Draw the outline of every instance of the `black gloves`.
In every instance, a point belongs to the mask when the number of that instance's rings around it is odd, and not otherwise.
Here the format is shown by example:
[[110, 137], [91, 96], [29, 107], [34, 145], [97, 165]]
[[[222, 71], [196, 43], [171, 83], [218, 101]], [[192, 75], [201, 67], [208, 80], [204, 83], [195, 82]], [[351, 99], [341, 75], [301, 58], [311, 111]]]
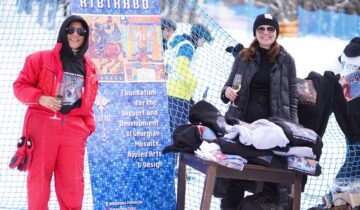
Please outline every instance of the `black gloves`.
[[239, 43], [234, 46], [229, 46], [224, 50], [227, 52], [232, 53], [232, 54], [235, 58], [237, 54], [243, 49], [244, 49], [244, 46], [240, 43]]

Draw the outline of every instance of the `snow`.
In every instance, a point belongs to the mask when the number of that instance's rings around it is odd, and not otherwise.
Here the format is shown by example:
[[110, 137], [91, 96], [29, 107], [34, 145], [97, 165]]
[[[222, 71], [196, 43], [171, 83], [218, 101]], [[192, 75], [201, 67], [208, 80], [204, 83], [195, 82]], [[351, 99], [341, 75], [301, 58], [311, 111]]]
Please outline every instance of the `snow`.
[[[333, 37], [326, 37], [306, 36], [304, 37], [279, 37], [278, 42], [294, 57], [299, 78], [305, 78], [310, 71], [315, 71], [321, 73], [327, 70], [335, 62], [337, 58], [342, 52], [349, 40], [344, 40]], [[15, 78], [16, 73], [3, 74], [8, 69], [16, 71], [20, 68], [19, 64], [14, 60], [24, 60], [25, 55], [29, 52], [27, 46], [31, 46], [30, 42], [34, 41], [31, 37], [18, 40], [13, 40], [21, 42], [16, 44], [18, 50], [25, 48], [25, 50], [15, 56], [9, 56], [10, 50], [5, 45], [0, 45], [0, 56], [7, 57], [11, 62], [6, 63], [14, 65], [6, 67], [2, 66], [0, 73], [0, 81], [4, 84], [0, 85], [7, 90], [1, 90], [1, 95], [8, 100], [2, 100], [0, 104], [6, 106], [0, 106], [1, 119], [0, 124], [0, 131], [14, 127], [14, 131], [0, 132], [1, 157], [0, 162], [4, 163], [8, 162], [8, 159], [14, 151], [3, 151], [3, 148], [8, 147], [9, 142], [4, 142], [14, 137], [9, 137], [9, 134], [19, 133], [22, 119], [19, 115], [23, 115], [24, 107], [14, 101], [13, 96], [7, 96], [7, 94], [11, 95], [11, 82]], [[9, 194], [12, 193], [15, 200], [15, 196], [26, 197], [25, 186], [25, 174], [20, 175], [15, 171], [8, 172], [9, 168], [2, 170], [1, 174], [8, 174], [5, 176], [0, 176], [0, 194], [8, 198]], [[234, 19], [238, 22], [228, 22], [233, 17], [224, 17], [223, 20], [218, 22], [234, 39], [248, 47], [253, 38], [252, 34], [247, 31], [248, 27], [244, 18], [240, 18]], [[329, 173], [325, 171], [323, 175], [319, 177], [310, 177], [309, 184], [314, 183], [309, 191], [303, 194], [303, 199], [307, 196], [321, 196], [328, 190], [327, 185], [333, 177], [333, 171]], [[335, 155], [336, 161], [327, 164], [333, 164], [338, 168], [341, 164], [345, 153], [344, 146], [337, 148], [337, 153], [328, 153], [328, 155]], [[327, 136], [328, 140], [324, 146], [324, 153], [335, 148], [332, 144], [338, 141], [344, 141], [341, 137], [337, 140]], [[8, 122], [9, 117], [9, 113], [5, 114], [10, 110], [16, 112], [15, 118]], [[85, 195], [91, 196], [89, 185], [88, 175], [86, 182], [87, 186]], [[40, 30], [43, 34], [43, 29], [34, 25], [34, 36]], [[305, 204], [302, 208], [312, 206], [320, 201], [315, 199], [315, 203]], [[0, 199], [0, 207], [10, 202]], [[22, 32], [23, 36], [29, 33], [28, 28]], [[21, 207], [27, 205], [22, 202], [16, 201]], [[322, 157], [322, 163], [326, 163], [327, 156]], [[51, 204], [56, 206], [56, 201], [52, 197]], [[318, 195], [311, 194], [310, 190], [314, 190]], [[4, 168], [8, 165], [2, 164], [0, 168]], [[321, 180], [324, 182], [319, 184], [316, 180]], [[220, 9], [224, 13], [228, 12], [224, 9]], [[10, 39], [5, 39], [9, 45]], [[338, 130], [335, 127], [335, 132], [342, 132]], [[17, 205], [13, 201], [11, 205]], [[333, 118], [329, 121], [334, 123]], [[0, 23], [8, 22], [3, 20]], [[11, 190], [16, 187], [18, 190]], [[7, 16], [10, 18], [14, 14]], [[16, 104], [15, 108], [8, 108], [14, 106]], [[28, 19], [27, 23], [32, 22]], [[332, 169], [336, 172], [336, 168]], [[90, 200], [92, 198], [84, 198]], [[12, 207], [4, 207], [8, 209]]]
[[337, 59], [341, 54], [344, 48], [348, 44], [349, 40], [342, 40], [337, 38], [331, 37], [325, 37], [305, 36], [307, 37], [291, 38], [280, 38], [279, 43], [283, 45], [293, 56], [295, 60], [298, 76], [300, 78], [305, 78], [310, 71], [314, 71], [321, 74], [325, 71], [330, 69], [331, 65], [332, 67], [337, 60]]

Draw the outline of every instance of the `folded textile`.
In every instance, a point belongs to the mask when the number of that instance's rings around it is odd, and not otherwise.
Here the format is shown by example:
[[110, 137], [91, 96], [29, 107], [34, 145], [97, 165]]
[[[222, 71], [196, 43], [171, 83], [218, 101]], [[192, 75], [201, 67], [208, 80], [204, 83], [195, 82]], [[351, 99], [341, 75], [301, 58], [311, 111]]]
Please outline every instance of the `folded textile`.
[[187, 125], [182, 125], [176, 128], [173, 134], [172, 135], [173, 141], [172, 145], [169, 145], [165, 147], [162, 151], [163, 155], [164, 154], [171, 152], [182, 152], [189, 153], [193, 154], [195, 150], [199, 147], [202, 141], [200, 135], [198, 127], [195, 125], [185, 124]]
[[269, 149], [277, 147], [285, 147], [289, 142], [283, 131], [281, 127], [265, 119], [260, 119], [250, 124], [246, 123], [231, 126], [230, 129], [227, 129], [228, 134], [224, 135], [224, 138], [232, 139], [236, 139], [241, 143], [248, 146], [251, 145], [260, 150]]
[[316, 159], [317, 158], [313, 151], [311, 147], [303, 147], [297, 146], [299, 147], [290, 147], [289, 151], [287, 152], [278, 151], [274, 151], [274, 154], [282, 156], [291, 156], [304, 157], [312, 159]]
[[318, 162], [318, 161], [312, 159], [304, 158], [294, 156], [291, 156], [287, 157], [287, 165], [286, 169], [300, 172], [306, 174], [314, 176], [318, 176], [322, 173], [321, 168], [321, 167]]
[[199, 146], [201, 147], [195, 151], [195, 155], [206, 160], [212, 161], [224, 166], [238, 170], [242, 170], [244, 166], [245, 163], [247, 163], [247, 160], [237, 155], [233, 155], [223, 154], [220, 149], [219, 145], [214, 143], [209, 143], [205, 141]]
[[321, 156], [322, 152], [323, 145], [322, 138], [316, 133], [313, 130], [306, 128], [299, 124], [296, 124], [278, 117], [271, 117], [267, 119], [276, 124], [282, 128], [286, 136], [289, 140], [290, 141], [289, 145], [292, 147], [298, 146], [302, 146], [311, 147], [313, 151], [313, 152], [316, 156], [316, 160], [319, 160]]

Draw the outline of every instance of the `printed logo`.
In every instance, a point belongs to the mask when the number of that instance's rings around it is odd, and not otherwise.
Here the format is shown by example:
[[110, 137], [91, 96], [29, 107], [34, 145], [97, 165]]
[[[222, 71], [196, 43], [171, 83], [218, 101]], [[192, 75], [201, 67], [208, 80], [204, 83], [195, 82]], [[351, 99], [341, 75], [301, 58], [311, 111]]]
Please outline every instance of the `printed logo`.
[[103, 111], [105, 108], [105, 107], [110, 101], [107, 97], [103, 96], [102, 95], [100, 92], [99, 90], [94, 103], [97, 107], [98, 106], [99, 109], [102, 113]]

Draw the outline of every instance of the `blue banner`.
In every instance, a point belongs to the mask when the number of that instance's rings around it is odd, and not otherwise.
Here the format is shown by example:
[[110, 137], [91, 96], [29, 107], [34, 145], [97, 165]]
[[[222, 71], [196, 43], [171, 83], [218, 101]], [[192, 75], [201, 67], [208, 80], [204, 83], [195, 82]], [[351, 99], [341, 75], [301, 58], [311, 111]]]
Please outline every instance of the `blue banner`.
[[168, 155], [164, 156], [161, 152], [165, 146], [172, 144], [169, 125], [168, 100], [166, 89], [165, 73], [162, 52], [162, 41], [159, 10], [161, 1], [131, 0], [71, 0], [71, 7], [72, 14], [82, 15], [89, 25], [90, 31], [88, 56], [96, 66], [100, 81], [99, 89], [95, 102], [94, 111], [97, 129], [88, 141], [87, 146], [94, 210], [126, 209], [131, 210], [170, 210], [175, 209], [174, 162], [174, 156]]
[[94, 204], [94, 209], [98, 210], [103, 209], [136, 209], [147, 210], [151, 209], [164, 210], [175, 209], [174, 168], [174, 156], [161, 154], [162, 149], [171, 142], [169, 127], [168, 107], [165, 83], [150, 83], [101, 83], [94, 109], [97, 125], [97, 130], [88, 142], [89, 164]]
[[85, 14], [90, 14], [111, 15], [160, 15], [160, 1], [156, 0], [71, 0], [71, 9], [72, 13]]

